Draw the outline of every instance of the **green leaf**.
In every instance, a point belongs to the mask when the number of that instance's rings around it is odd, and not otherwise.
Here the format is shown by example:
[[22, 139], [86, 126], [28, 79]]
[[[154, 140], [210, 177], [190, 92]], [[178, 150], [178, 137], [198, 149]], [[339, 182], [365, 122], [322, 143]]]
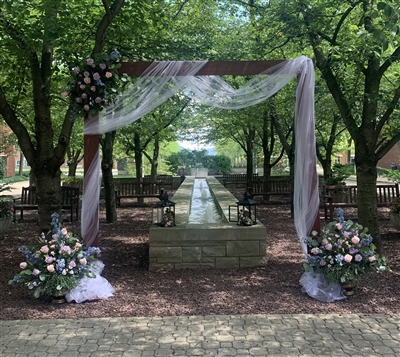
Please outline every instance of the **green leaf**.
[[27, 270], [23, 270], [18, 274], [23, 275], [32, 275], [32, 271], [28, 269]]
[[388, 17], [392, 17], [390, 16], [394, 15], [394, 11], [392, 7], [390, 5], [386, 4], [384, 11], [385, 16]]
[[34, 295], [34, 297], [37, 298], [39, 298], [41, 291], [40, 287], [39, 287], [35, 290]]
[[44, 274], [40, 274], [39, 277], [40, 282], [41, 281], [45, 281], [46, 279], [46, 275]]
[[384, 10], [386, 6], [386, 3], [382, 2], [379, 2], [377, 5], [377, 9], [380, 10]]

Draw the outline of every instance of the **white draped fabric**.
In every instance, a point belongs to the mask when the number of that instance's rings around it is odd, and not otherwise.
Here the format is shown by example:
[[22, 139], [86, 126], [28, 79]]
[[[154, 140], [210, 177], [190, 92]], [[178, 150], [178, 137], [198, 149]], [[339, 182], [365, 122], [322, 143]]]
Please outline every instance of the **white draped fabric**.
[[[314, 67], [311, 60], [303, 55], [295, 59], [285, 61], [254, 77], [244, 85], [238, 89], [233, 88], [218, 76], [196, 76], [196, 74], [206, 63], [205, 61], [181, 62], [154, 62], [149, 67], [128, 90], [123, 93], [117, 100], [96, 118], [86, 121], [84, 130], [85, 134], [101, 134], [122, 128], [149, 113], [158, 106], [179, 91], [201, 104], [230, 110], [244, 108], [258, 103], [270, 97], [296, 77], [297, 83], [295, 121], [295, 177], [294, 198], [295, 226], [299, 237], [304, 237], [309, 234], [317, 216], [319, 207], [318, 180], [316, 169], [315, 129], [314, 118]], [[90, 174], [85, 174], [85, 187], [89, 188], [84, 194], [84, 203], [82, 209], [82, 230], [87, 245], [95, 239], [91, 233], [97, 227], [88, 227], [98, 208], [99, 191], [94, 188], [99, 186], [99, 159], [95, 159], [89, 170]], [[302, 243], [302, 250], [306, 255], [307, 247]]]

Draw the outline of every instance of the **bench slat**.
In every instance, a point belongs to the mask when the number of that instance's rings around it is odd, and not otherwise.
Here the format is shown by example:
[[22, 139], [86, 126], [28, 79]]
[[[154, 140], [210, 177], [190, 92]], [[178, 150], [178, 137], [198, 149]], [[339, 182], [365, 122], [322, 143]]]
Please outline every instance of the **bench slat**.
[[[325, 219], [328, 219], [328, 210], [330, 220], [333, 220], [334, 209], [340, 207], [358, 207], [357, 198], [357, 185], [323, 185], [323, 193], [324, 207]], [[397, 183], [396, 184], [386, 185], [376, 185], [377, 199], [377, 207], [386, 207], [394, 198], [399, 197], [399, 187]]]
[[161, 198], [164, 190], [164, 184], [162, 181], [152, 182], [148, 181], [140, 182], [120, 182], [117, 184], [117, 188], [115, 192], [115, 196], [116, 206], [119, 207], [121, 203], [121, 199], [126, 198]]

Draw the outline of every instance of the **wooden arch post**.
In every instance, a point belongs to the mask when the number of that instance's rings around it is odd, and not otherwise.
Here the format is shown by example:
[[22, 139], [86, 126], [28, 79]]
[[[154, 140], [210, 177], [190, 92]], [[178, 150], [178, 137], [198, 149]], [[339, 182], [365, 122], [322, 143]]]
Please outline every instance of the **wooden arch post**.
[[[261, 61], [215, 61], [207, 62], [196, 74], [197, 76], [206, 75], [240, 75], [244, 76], [249, 75], [257, 75], [278, 64], [286, 61], [284, 60], [263, 60]], [[88, 169], [99, 148], [99, 135], [84, 135], [84, 174]], [[120, 75], [125, 74], [134, 77], [139, 77], [153, 62], [122, 62], [118, 71]], [[312, 230], [320, 232], [320, 223], [319, 212], [316, 217]], [[98, 222], [99, 217], [97, 212], [96, 216], [91, 218], [92, 223]], [[96, 232], [96, 239], [92, 246], [98, 246], [99, 239], [98, 236], [98, 232]], [[317, 177], [313, 178], [313, 179], [316, 185], [317, 183]], [[313, 166], [310, 170], [316, 170]], [[92, 226], [97, 227], [97, 224]]]

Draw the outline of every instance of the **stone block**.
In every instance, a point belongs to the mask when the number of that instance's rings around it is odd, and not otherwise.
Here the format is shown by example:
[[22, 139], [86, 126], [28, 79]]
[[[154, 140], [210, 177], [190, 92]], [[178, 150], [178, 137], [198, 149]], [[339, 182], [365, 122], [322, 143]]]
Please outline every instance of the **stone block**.
[[228, 242], [227, 243], [227, 256], [229, 257], [234, 256], [232, 257], [247, 256], [257, 256], [261, 255], [259, 250], [260, 246], [259, 241], [230, 241]]
[[211, 257], [222, 256], [226, 256], [226, 250], [225, 246], [220, 246], [220, 245], [218, 246], [207, 246], [202, 248], [202, 251], [203, 257]]
[[182, 255], [182, 249], [179, 247], [161, 247], [163, 248], [155, 247], [150, 247], [149, 252], [150, 256], [155, 257], [181, 257]]
[[216, 257], [216, 268], [232, 268], [239, 267], [240, 265], [239, 258], [237, 257]]
[[175, 269], [192, 269], [209, 268], [213, 268], [215, 267], [213, 263], [176, 263], [175, 265]]
[[201, 256], [202, 256], [200, 247], [183, 247], [182, 250], [182, 262], [185, 263], [190, 263], [201, 262]]

